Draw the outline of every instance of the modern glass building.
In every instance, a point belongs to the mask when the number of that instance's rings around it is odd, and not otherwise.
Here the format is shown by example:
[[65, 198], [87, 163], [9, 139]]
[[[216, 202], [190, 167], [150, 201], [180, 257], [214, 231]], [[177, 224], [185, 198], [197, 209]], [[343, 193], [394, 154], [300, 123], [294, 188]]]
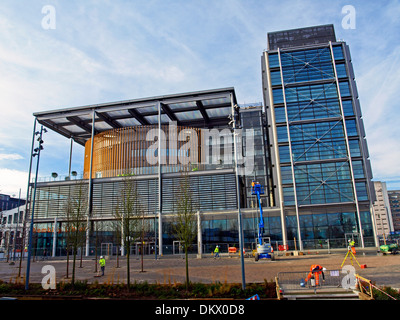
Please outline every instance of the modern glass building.
[[192, 196], [196, 204], [198, 231], [193, 250], [199, 254], [210, 253], [217, 243], [226, 251], [228, 246], [239, 245], [239, 215], [242, 219], [244, 245], [246, 249], [254, 249], [258, 232], [257, 198], [251, 194], [251, 183], [254, 179], [264, 186], [265, 193], [262, 197], [264, 224], [264, 237], [269, 238], [275, 248], [301, 249], [346, 248], [348, 239], [353, 238], [360, 247], [375, 246], [374, 221], [371, 213], [374, 193], [367, 147], [349, 49], [346, 43], [336, 41], [333, 25], [327, 25], [272, 33], [268, 34], [269, 49], [262, 54], [262, 79], [264, 102], [251, 105], [239, 105], [234, 88], [225, 88], [84, 106], [35, 113], [35, 128], [39, 124], [64, 136], [84, 148], [84, 172], [74, 176], [69, 172], [65, 177], [38, 183], [36, 192], [34, 246], [39, 253], [45, 249], [55, 255], [66, 254], [66, 201], [79, 189], [87, 200], [88, 230], [84, 249], [87, 255], [93, 254], [95, 246], [108, 245], [116, 253], [121, 242], [115, 229], [115, 212], [121, 202], [125, 181], [134, 181], [139, 192], [146, 223], [146, 254], [156, 249], [163, 254], [179, 252], [179, 244], [172, 230], [173, 219], [176, 214], [176, 198], [183, 179], [188, 179]]
[[336, 239], [353, 238], [359, 246], [374, 246], [376, 238], [372, 210], [375, 194], [372, 180], [372, 175], [356, 83], [348, 44], [336, 41], [333, 25], [321, 26], [268, 33], [269, 49], [263, 53], [262, 59], [263, 91], [268, 123], [269, 149], [272, 171], [272, 184], [269, 190], [276, 206], [280, 208], [284, 243], [296, 239], [300, 248], [308, 247], [310, 242], [313, 246], [318, 242], [322, 244], [329, 239], [333, 244]]
[[393, 227], [396, 234], [400, 234], [400, 190], [387, 190], [388, 194], [393, 223]]

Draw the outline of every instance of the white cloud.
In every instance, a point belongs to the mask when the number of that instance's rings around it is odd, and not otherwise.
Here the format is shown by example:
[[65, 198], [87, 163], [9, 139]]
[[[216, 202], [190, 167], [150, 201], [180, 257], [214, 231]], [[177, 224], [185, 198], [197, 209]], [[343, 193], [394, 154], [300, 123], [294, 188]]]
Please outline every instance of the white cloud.
[[24, 158], [21, 155], [14, 153], [10, 154], [0, 154], [0, 160], [19, 160]]
[[28, 173], [23, 171], [8, 169], [0, 168], [0, 192], [3, 194], [7, 194], [11, 195], [15, 194], [18, 195], [21, 188], [21, 197], [25, 199], [26, 195]]

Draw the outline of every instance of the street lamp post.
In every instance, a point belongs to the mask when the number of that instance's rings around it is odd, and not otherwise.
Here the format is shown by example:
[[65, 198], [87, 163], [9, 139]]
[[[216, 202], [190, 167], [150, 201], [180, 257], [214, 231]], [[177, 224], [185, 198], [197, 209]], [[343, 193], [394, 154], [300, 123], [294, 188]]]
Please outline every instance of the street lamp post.
[[39, 165], [40, 155], [40, 151], [43, 150], [43, 145], [42, 147], [43, 142], [42, 138], [43, 132], [46, 134], [47, 130], [41, 126], [41, 130], [37, 132], [35, 132], [35, 135], [39, 135], [38, 139], [37, 140], [39, 143], [38, 147], [34, 149], [34, 153], [30, 156], [33, 157], [37, 156], [37, 161], [35, 179], [33, 197], [31, 213], [31, 219], [29, 237], [28, 255], [27, 262], [26, 277], [25, 286], [25, 290], [29, 290], [29, 284], [30, 266], [32, 246], [33, 231], [34, 217], [34, 213], [36, 193], [37, 182]]
[[235, 109], [239, 107], [234, 104], [232, 94], [231, 95], [231, 114], [230, 119], [232, 120], [228, 123], [232, 125], [233, 138], [234, 156], [236, 183], [238, 218], [239, 244], [241, 266], [242, 286], [242, 290], [246, 289], [245, 271], [244, 260], [244, 241], [243, 234], [242, 217], [240, 199], [240, 188], [239, 179], [238, 156], [238, 151], [236, 138], [237, 134], [236, 130], [237, 122], [238, 118]]

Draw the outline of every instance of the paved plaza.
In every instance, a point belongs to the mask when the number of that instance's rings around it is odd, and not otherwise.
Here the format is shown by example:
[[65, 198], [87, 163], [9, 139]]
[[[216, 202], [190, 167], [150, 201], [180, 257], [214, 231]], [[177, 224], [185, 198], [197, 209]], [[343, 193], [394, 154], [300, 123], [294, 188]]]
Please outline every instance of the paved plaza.
[[[328, 270], [339, 270], [347, 252], [343, 253], [321, 254], [312, 253], [298, 256], [292, 256], [281, 255], [276, 257], [275, 261], [263, 260], [256, 262], [250, 258], [245, 258], [245, 275], [247, 283], [269, 281], [273, 281], [279, 272], [286, 272], [307, 271], [312, 264], [320, 264]], [[141, 258], [136, 256], [130, 260], [131, 270], [131, 281], [166, 284], [171, 283], [183, 283], [185, 279], [185, 261], [182, 256], [167, 255], [155, 260], [155, 256], [145, 256], [143, 263], [143, 272], [141, 272]], [[241, 272], [240, 257], [233, 257], [223, 256], [219, 259], [213, 259], [210, 254], [199, 260], [195, 255], [189, 257], [189, 265], [190, 281], [195, 282], [209, 283], [216, 282], [241, 283]], [[373, 281], [379, 286], [389, 286], [400, 289], [400, 255], [380, 255], [370, 252], [364, 255], [360, 253], [356, 256], [358, 263], [367, 265], [367, 269], [361, 269], [354, 260], [354, 266], [358, 274]], [[80, 259], [76, 263], [76, 279], [91, 282], [107, 283], [111, 284], [126, 283], [126, 258], [120, 258], [118, 263], [115, 256], [107, 259], [105, 275], [98, 277], [95, 271], [95, 259], [90, 257], [84, 258], [80, 268]], [[45, 275], [41, 273], [43, 266], [51, 264], [55, 268], [57, 282], [71, 280], [72, 263], [70, 259], [69, 270], [69, 278], [66, 278], [66, 260], [58, 258], [43, 259], [31, 263], [30, 282], [40, 283]], [[0, 280], [7, 282], [14, 282], [18, 274], [19, 260], [13, 266], [3, 260], [0, 264]], [[22, 264], [22, 276], [25, 276], [26, 260]], [[352, 263], [348, 257], [344, 265]]]

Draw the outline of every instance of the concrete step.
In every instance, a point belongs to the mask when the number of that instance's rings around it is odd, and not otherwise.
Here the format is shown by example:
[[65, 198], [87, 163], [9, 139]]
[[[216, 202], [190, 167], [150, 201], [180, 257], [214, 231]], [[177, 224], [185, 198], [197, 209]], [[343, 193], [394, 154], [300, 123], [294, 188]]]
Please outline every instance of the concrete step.
[[324, 293], [307, 293], [303, 292], [305, 293], [293, 293], [285, 294], [284, 293], [283, 298], [289, 300], [359, 300], [359, 296], [358, 293], [354, 292], [346, 292]]

